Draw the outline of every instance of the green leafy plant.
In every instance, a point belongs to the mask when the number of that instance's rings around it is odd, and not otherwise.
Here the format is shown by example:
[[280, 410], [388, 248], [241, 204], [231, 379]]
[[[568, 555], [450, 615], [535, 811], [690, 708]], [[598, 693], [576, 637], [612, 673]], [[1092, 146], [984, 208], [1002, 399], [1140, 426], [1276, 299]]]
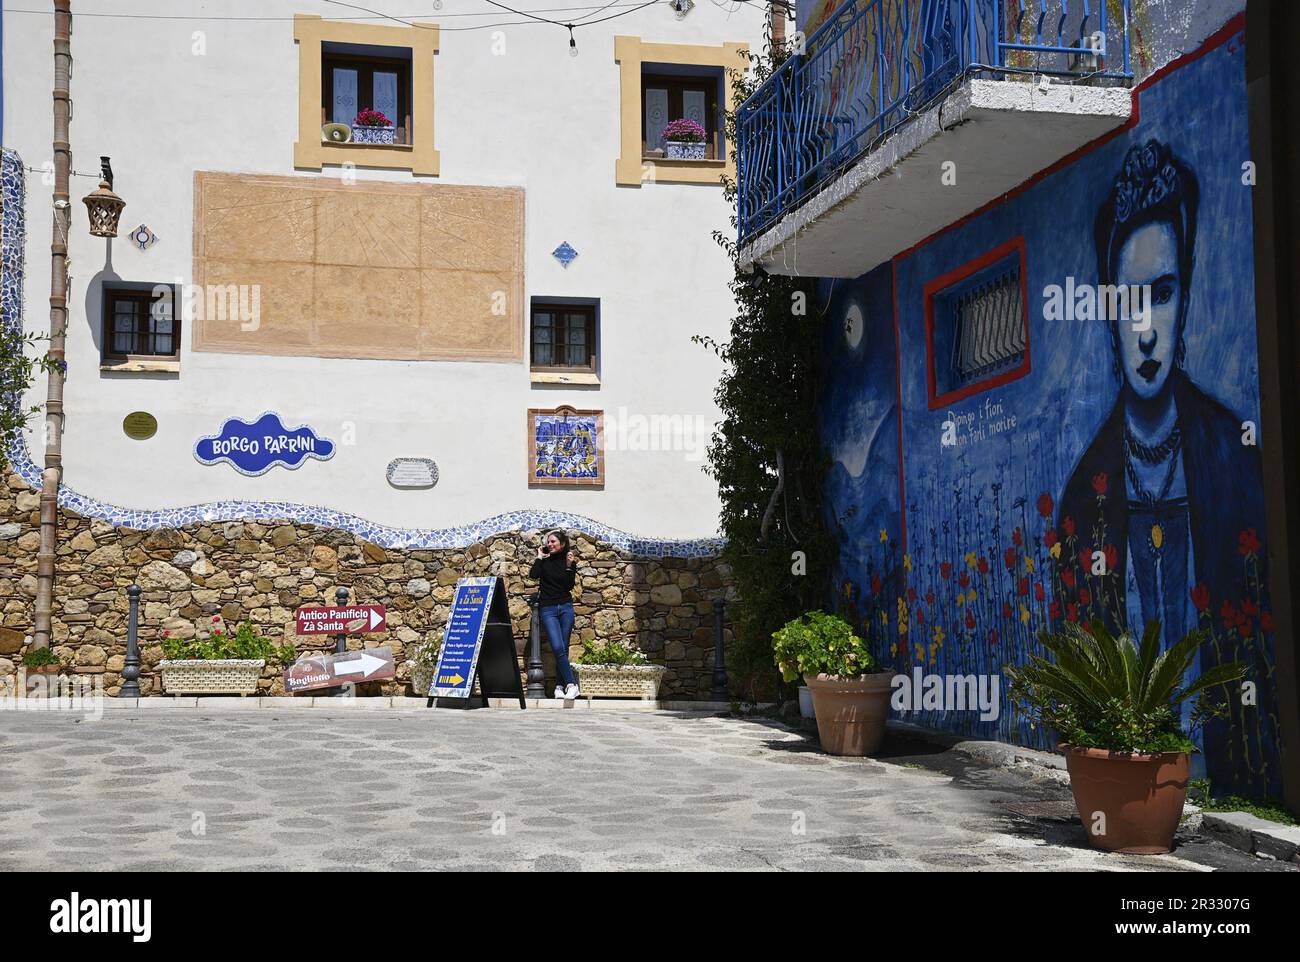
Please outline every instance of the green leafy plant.
[[1215, 666], [1184, 687], [1183, 680], [1205, 638], [1203, 632], [1196, 629], [1166, 650], [1160, 651], [1160, 623], [1154, 620], [1147, 625], [1139, 645], [1128, 632], [1115, 637], [1099, 618], [1084, 626], [1067, 622], [1060, 633], [1041, 632], [1039, 640], [1051, 659], [1036, 654], [1025, 664], [1004, 669], [1011, 681], [1010, 698], [1032, 718], [1056, 730], [1063, 744], [1126, 753], [1150, 753], [1197, 750], [1181, 725], [1180, 705], [1194, 697], [1193, 728], [1216, 711], [1207, 699], [1211, 689], [1241, 678], [1245, 668], [1237, 663]]
[[234, 633], [216, 629], [208, 637], [185, 640], [171, 637], [169, 632], [165, 632], [162, 644], [164, 655], [168, 660], [211, 660], [228, 659], [278, 661], [286, 665], [292, 662], [297, 657], [295, 645], [277, 646], [269, 639], [261, 635], [251, 622], [246, 621], [239, 624]]
[[54, 651], [47, 647], [31, 648], [22, 655], [22, 664], [28, 668], [37, 668], [62, 665], [62, 660]]
[[1266, 820], [1277, 822], [1286, 825], [1295, 825], [1300, 824], [1295, 815], [1287, 810], [1283, 801], [1271, 798], [1255, 799], [1234, 795], [1215, 796], [1209, 779], [1191, 779], [1189, 783], [1188, 801], [1206, 811], [1225, 812], [1244, 812]]
[[615, 639], [602, 643], [589, 640], [583, 642], [583, 652], [574, 659], [577, 664], [590, 665], [608, 665], [621, 667], [648, 664], [648, 660], [644, 653]]
[[793, 682], [804, 674], [824, 674], [842, 677], [856, 677], [881, 671], [863, 639], [855, 634], [848, 622], [838, 616], [819, 611], [810, 611], [789, 622], [773, 635], [773, 650], [775, 661], [785, 682]]
[[39, 406], [25, 408], [21, 402], [38, 372], [47, 374], [57, 370], [66, 374], [67, 364], [41, 350], [40, 343], [48, 340], [47, 336], [22, 332], [17, 326], [0, 325], [0, 471], [8, 467], [7, 454], [10, 439], [26, 426], [32, 414], [40, 410]]
[[[742, 270], [736, 238], [737, 182], [726, 177], [723, 195], [732, 206], [731, 231], [713, 234], [735, 266], [730, 287], [736, 306], [726, 341], [698, 334], [692, 340], [715, 353], [724, 367], [714, 398], [723, 416], [708, 448], [706, 471], [717, 483], [721, 504], [720, 529], [727, 542], [722, 557], [731, 570], [737, 600], [727, 607], [733, 633], [726, 655], [732, 691], [753, 701], [770, 699], [782, 682], [773, 668], [772, 636], [788, 621], [825, 603], [826, 588], [839, 546], [828, 525], [822, 494], [829, 461], [812, 426], [818, 422], [818, 368], [824, 319], [817, 308], [817, 279]], [[767, 49], [728, 73], [735, 104], [740, 104], [787, 58], [786, 48], [770, 41], [770, 25]], [[725, 141], [736, 143], [736, 114], [730, 110], [725, 117]]]
[[435, 670], [440, 657], [442, 639], [440, 635], [434, 634], [425, 641], [417, 645], [409, 651], [408, 659], [413, 671], [418, 671], [431, 673]]

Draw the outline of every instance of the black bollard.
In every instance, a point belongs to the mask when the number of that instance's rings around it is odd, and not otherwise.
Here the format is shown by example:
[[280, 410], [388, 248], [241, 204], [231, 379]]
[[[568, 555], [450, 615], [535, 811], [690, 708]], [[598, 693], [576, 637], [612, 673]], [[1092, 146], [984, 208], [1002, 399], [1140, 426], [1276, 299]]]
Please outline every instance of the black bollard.
[[724, 615], [725, 601], [721, 598], [715, 598], [713, 602], [714, 618], [715, 652], [715, 662], [712, 678], [712, 697], [714, 701], [724, 702], [729, 700], [727, 671], [725, 665], [724, 642]]
[[[336, 605], [341, 608], [348, 604], [349, 594], [348, 589], [340, 586], [336, 591]], [[346, 634], [341, 632], [336, 635], [336, 642], [335, 653], [340, 654], [346, 651]], [[331, 689], [330, 693], [335, 697], [345, 697], [349, 694], [350, 685], [343, 685]]]
[[129, 608], [127, 634], [127, 650], [121, 675], [122, 683], [119, 689], [118, 698], [136, 698], [140, 696], [139, 682], [140, 668], [140, 657], [138, 643], [138, 620], [139, 602], [142, 590], [138, 584], [133, 584], [128, 587]]
[[530, 608], [530, 624], [529, 643], [526, 662], [527, 679], [526, 696], [530, 698], [545, 698], [545, 680], [541, 649], [541, 630], [539, 612], [539, 595], [535, 593], [527, 598]]

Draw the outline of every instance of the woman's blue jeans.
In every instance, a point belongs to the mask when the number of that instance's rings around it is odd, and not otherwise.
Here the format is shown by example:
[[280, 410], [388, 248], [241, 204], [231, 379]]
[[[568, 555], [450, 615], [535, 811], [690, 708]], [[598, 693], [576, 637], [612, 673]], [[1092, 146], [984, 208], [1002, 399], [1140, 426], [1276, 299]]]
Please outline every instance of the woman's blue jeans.
[[578, 683], [568, 658], [569, 642], [575, 619], [572, 602], [563, 602], [558, 604], [542, 606], [539, 611], [541, 620], [556, 662], [558, 684], [564, 686]]

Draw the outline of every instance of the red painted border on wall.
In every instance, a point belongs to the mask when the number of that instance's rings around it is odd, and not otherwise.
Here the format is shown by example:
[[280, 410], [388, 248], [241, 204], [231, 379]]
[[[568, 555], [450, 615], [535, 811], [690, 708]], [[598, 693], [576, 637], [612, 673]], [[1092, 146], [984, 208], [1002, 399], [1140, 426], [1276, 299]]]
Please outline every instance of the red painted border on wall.
[[896, 371], [899, 450], [900, 536], [904, 552], [907, 546], [907, 512], [905, 498], [905, 473], [903, 459], [903, 424], [900, 321], [897, 278], [899, 262], [945, 234], [998, 207], [1124, 133], [1135, 128], [1140, 122], [1140, 93], [1170, 74], [1222, 46], [1244, 29], [1247, 14], [1243, 10], [1209, 36], [1198, 48], [1171, 61], [1147, 77], [1131, 91], [1131, 111], [1129, 120], [1119, 127], [1104, 134], [1034, 175], [1012, 190], [942, 228], [891, 258], [892, 285], [896, 347]]
[[[928, 407], [932, 411], [954, 402], [1014, 381], [1027, 375], [1031, 369], [1026, 253], [1024, 235], [1019, 235], [953, 270], [926, 283], [923, 289], [926, 335], [926, 347], [928, 375]], [[1016, 367], [941, 395], [936, 397], [937, 383], [933, 345], [934, 330], [933, 299], [935, 294], [961, 281], [1014, 252], [1019, 251], [1020, 278], [1025, 345], [1023, 362]]]

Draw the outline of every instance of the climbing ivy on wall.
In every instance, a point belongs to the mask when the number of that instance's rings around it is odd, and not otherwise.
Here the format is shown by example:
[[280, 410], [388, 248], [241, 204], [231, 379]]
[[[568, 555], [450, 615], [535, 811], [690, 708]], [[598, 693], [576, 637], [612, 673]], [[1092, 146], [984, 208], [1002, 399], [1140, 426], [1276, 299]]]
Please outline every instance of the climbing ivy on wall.
[[[816, 426], [817, 380], [821, 317], [815, 305], [816, 279], [747, 273], [737, 265], [730, 287], [737, 303], [728, 338], [723, 344], [703, 335], [693, 339], [718, 354], [725, 366], [714, 396], [723, 416], [708, 451], [707, 472], [717, 481], [721, 503], [721, 530], [728, 543], [723, 556], [732, 569], [739, 601], [729, 610], [735, 637], [727, 657], [734, 693], [754, 698], [772, 694], [781, 683], [772, 659], [772, 634], [795, 616], [824, 604], [837, 546], [824, 521], [822, 495], [827, 462], [821, 450]], [[736, 105], [741, 103], [785, 58], [779, 48], [774, 53], [769, 31], [765, 54], [750, 54], [751, 72], [729, 71]], [[737, 185], [728, 179], [724, 191], [733, 209], [731, 233], [715, 232], [714, 237], [736, 264], [739, 251], [735, 240]], [[726, 116], [726, 140], [736, 143], [736, 117], [733, 111]]]
[[24, 408], [23, 398], [38, 372], [47, 373], [54, 368], [55, 361], [39, 349], [45, 337], [35, 334], [24, 334], [15, 326], [0, 324], [0, 472], [8, 467], [7, 454], [11, 438], [26, 425], [31, 415], [41, 409], [37, 407]]

